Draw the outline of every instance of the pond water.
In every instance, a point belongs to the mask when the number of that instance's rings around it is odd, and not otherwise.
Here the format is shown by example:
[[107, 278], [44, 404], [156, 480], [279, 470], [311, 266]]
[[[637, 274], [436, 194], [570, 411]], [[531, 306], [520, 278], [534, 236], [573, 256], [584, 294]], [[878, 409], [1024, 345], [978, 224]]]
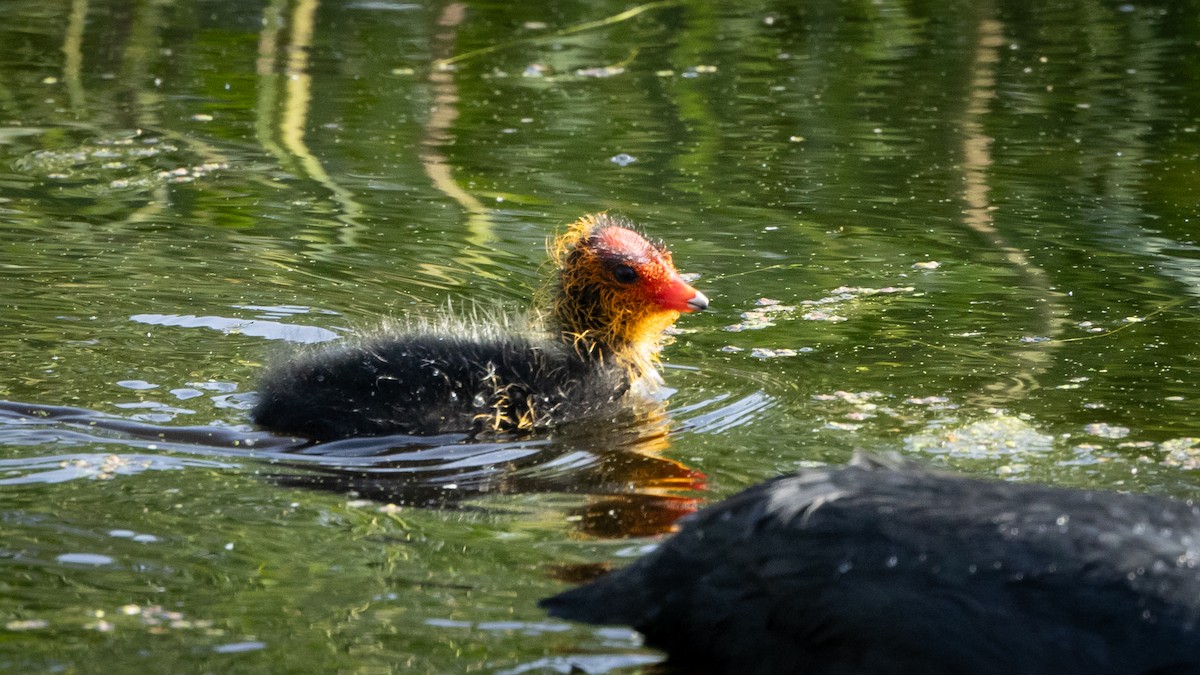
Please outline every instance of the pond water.
[[[0, 523], [0, 669], [16, 672], [171, 671], [634, 672], [659, 658], [627, 630], [576, 626], [545, 617], [535, 600], [632, 557], [696, 507], [796, 466], [847, 460], [854, 449], [894, 450], [969, 474], [1191, 497], [1200, 489], [1200, 350], [1200, 27], [1196, 2], [786, 2], [529, 3], [98, 0], [7, 0], [0, 35]], [[584, 212], [618, 212], [665, 241], [712, 302], [710, 312], [683, 317], [663, 359], [671, 395], [662, 416], [588, 422], [524, 439], [372, 439], [313, 446], [255, 429], [247, 420], [259, 369], [290, 349], [355, 333], [388, 316], [434, 315], [450, 305], [523, 308], [545, 278], [545, 240]]]

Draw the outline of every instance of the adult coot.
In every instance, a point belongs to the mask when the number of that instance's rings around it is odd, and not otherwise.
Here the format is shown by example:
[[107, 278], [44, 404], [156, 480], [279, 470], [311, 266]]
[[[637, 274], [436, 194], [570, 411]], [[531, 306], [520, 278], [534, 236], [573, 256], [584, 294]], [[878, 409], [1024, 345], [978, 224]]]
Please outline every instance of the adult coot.
[[635, 232], [629, 223], [603, 213], [582, 217], [554, 242], [550, 252], [556, 269], [547, 318], [454, 318], [389, 330], [301, 354], [268, 370], [261, 382], [252, 420], [265, 427], [322, 440], [371, 435], [500, 432], [538, 429], [571, 419], [591, 415], [620, 404], [632, 388], [645, 393], [662, 382], [655, 367], [663, 333], [682, 313], [706, 309], [707, 298], [679, 277], [667, 249]]
[[1200, 578], [1200, 510], [1192, 503], [1152, 496], [1076, 490], [972, 479], [860, 456], [847, 467], [805, 470], [760, 484], [687, 518], [680, 531], [634, 564], [540, 603], [553, 615], [583, 622], [632, 625], [673, 661], [703, 672], [841, 674], [1176, 674], [1200, 672]]

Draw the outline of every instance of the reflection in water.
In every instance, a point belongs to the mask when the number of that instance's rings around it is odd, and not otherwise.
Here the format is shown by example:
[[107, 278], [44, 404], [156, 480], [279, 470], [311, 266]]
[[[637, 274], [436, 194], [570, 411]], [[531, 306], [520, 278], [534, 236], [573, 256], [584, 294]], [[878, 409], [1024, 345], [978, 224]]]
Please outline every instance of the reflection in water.
[[310, 446], [295, 453], [306, 461], [278, 458], [276, 462], [304, 472], [273, 475], [273, 479], [286, 485], [356, 493], [361, 497], [399, 505], [454, 507], [480, 494], [578, 493], [587, 495], [586, 503], [570, 511], [569, 517], [585, 535], [603, 537], [642, 536], [666, 531], [679, 516], [695, 510], [698, 501], [691, 493], [704, 487], [704, 474], [660, 455], [669, 445], [664, 416], [636, 418], [630, 413], [624, 419], [575, 424], [547, 438], [480, 443], [457, 435], [423, 438], [404, 436], [352, 439]]
[[88, 7], [88, 0], [72, 0], [70, 12], [65, 30], [62, 50], [63, 54], [63, 73], [72, 109], [79, 112], [83, 109], [85, 102], [85, 93], [82, 81], [81, 72], [83, 61], [82, 45]]
[[[458, 116], [458, 90], [452, 66], [436, 63], [430, 70], [428, 79], [432, 92], [432, 100], [427, 120], [423, 126], [419, 155], [422, 166], [434, 187], [461, 205], [469, 215], [470, 243], [483, 249], [495, 238], [487, 207], [458, 184], [452, 174], [452, 167], [443, 149], [453, 143], [452, 128]], [[431, 54], [435, 60], [453, 53], [458, 28], [466, 16], [467, 5], [456, 2], [446, 5], [441, 11], [431, 45]]]
[[[283, 20], [287, 0], [276, 0], [265, 6], [259, 39], [256, 66], [259, 89], [256, 128], [259, 142], [280, 161], [281, 165], [302, 176], [306, 176], [326, 189], [339, 207], [338, 219], [345, 227], [338, 230], [339, 241], [344, 245], [353, 244], [361, 232], [360, 224], [363, 209], [352, 192], [338, 183], [326, 170], [321, 161], [310, 149], [305, 138], [312, 100], [312, 78], [309, 61], [315, 32], [315, 17], [319, 4], [318, 0], [296, 0], [287, 21]], [[285, 24], [291, 27], [285, 42], [282, 38]], [[281, 67], [283, 71], [282, 78], [276, 70]], [[282, 102], [277, 98], [282, 87]]]
[[[997, 250], [1003, 252], [1006, 260], [1021, 273], [1027, 287], [1037, 293], [1041, 336], [1047, 338], [1060, 336], [1065, 328], [1068, 312], [1062, 301], [1062, 293], [1053, 289], [1053, 283], [1046, 271], [1030, 258], [1026, 252], [1013, 245], [996, 226], [989, 194], [988, 171], [992, 164], [992, 140], [985, 132], [985, 121], [996, 98], [996, 68], [999, 61], [999, 51], [1003, 44], [1003, 25], [995, 19], [983, 18], [977, 22], [970, 85], [962, 126], [963, 134], [962, 142], [963, 200], [965, 204], [962, 223]], [[990, 384], [987, 391], [974, 396], [980, 405], [1006, 405], [1038, 387], [1037, 376], [1053, 365], [1051, 351], [1055, 342], [1046, 340], [1031, 348], [1027, 345], [1015, 353], [1026, 366], [1013, 372], [1011, 382], [1001, 381]]]
[[[571, 510], [568, 517], [582, 534], [594, 537], [644, 536], [668, 531], [677, 518], [698, 508], [695, 491], [705, 489], [704, 474], [660, 455], [669, 446], [668, 419], [660, 410], [650, 414], [627, 414], [618, 419], [575, 424], [551, 436], [482, 442], [458, 434], [430, 437], [392, 436], [350, 439], [320, 444], [241, 427], [158, 426], [85, 409], [1, 401], [0, 406], [0, 445], [106, 445], [142, 449], [148, 453], [83, 454], [8, 460], [0, 468], [7, 469], [8, 483], [58, 482], [81, 477], [102, 477], [195, 466], [233, 468], [229, 460], [252, 459], [271, 463], [267, 478], [281, 485], [344, 492], [390, 504], [423, 507], [455, 508], [483, 494], [576, 493], [587, 495], [583, 504]], [[147, 452], [181, 452], [210, 459], [179, 459]]]

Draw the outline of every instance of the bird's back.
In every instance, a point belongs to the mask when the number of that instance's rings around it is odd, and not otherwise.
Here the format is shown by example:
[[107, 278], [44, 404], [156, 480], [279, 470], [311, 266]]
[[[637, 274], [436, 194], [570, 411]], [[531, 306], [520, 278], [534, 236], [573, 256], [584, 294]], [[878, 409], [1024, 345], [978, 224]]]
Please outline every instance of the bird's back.
[[632, 625], [675, 660], [693, 661], [720, 672], [805, 673], [1200, 673], [1200, 585], [1194, 564], [1200, 560], [1200, 515], [1192, 504], [1148, 496], [1067, 490], [872, 465], [804, 472], [763, 483], [700, 513], [650, 555], [591, 584], [543, 601], [552, 614], [574, 620]]
[[518, 334], [491, 335], [416, 332], [383, 334], [301, 355], [268, 370], [259, 387], [259, 400], [252, 414], [255, 423], [319, 440], [371, 435], [530, 430], [606, 408], [620, 398], [628, 386], [622, 370], [584, 357], [561, 342]]

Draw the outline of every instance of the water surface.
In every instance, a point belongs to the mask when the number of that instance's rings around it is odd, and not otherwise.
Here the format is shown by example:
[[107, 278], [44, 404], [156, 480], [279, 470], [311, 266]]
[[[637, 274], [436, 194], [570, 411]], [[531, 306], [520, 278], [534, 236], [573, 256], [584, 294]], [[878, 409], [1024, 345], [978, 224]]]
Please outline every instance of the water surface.
[[[847, 459], [854, 449], [895, 450], [970, 474], [1193, 497], [1200, 487], [1196, 414], [1200, 277], [1200, 81], [1196, 3], [700, 3], [477, 3], [9, 1], [0, 39], [0, 396], [0, 669], [24, 672], [175, 671], [631, 672], [656, 659], [628, 630], [574, 626], [544, 617], [535, 600], [638, 554], [680, 515], [784, 470]], [[526, 439], [398, 438], [347, 441], [316, 448], [252, 428], [246, 418], [260, 367], [291, 349], [367, 330], [384, 316], [433, 315], [449, 305], [522, 308], [545, 279], [544, 242], [580, 214], [606, 209], [644, 224], [712, 300], [711, 312], [683, 318], [664, 358], [671, 393], [663, 415], [593, 422]]]

